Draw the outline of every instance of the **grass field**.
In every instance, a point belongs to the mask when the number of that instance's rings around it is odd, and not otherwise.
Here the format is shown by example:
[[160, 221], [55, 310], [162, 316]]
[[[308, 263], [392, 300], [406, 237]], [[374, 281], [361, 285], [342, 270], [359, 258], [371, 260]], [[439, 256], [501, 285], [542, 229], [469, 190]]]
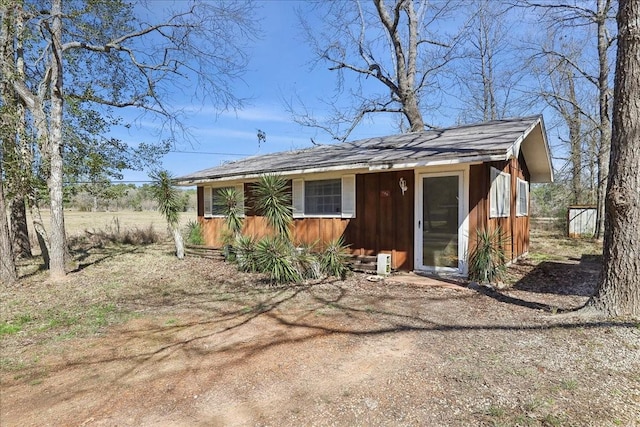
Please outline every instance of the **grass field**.
[[[65, 225], [68, 236], [72, 238], [83, 234], [87, 231], [106, 230], [112, 230], [118, 227], [122, 230], [131, 229], [146, 229], [151, 226], [156, 231], [160, 233], [166, 233], [167, 228], [165, 219], [156, 211], [130, 211], [108, 212], [85, 212], [65, 210]], [[186, 226], [189, 220], [195, 221], [197, 217], [195, 212], [184, 212], [180, 214], [180, 223], [181, 227]], [[48, 210], [43, 210], [41, 214], [45, 228], [48, 232], [50, 217]], [[38, 248], [35, 240], [31, 218], [29, 217], [29, 230], [35, 250]]]

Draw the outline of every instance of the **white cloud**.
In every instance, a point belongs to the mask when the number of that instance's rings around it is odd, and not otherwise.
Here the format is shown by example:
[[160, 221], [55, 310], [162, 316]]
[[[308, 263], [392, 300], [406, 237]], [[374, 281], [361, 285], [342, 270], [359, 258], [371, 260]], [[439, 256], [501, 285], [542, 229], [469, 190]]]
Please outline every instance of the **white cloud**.
[[245, 120], [255, 122], [268, 122], [293, 123], [293, 122], [290, 116], [276, 107], [266, 107], [251, 107], [236, 111], [237, 112], [230, 111], [222, 113], [221, 116], [232, 118], [236, 118], [240, 120]]
[[213, 107], [205, 107], [194, 105], [177, 106], [177, 110], [192, 115], [194, 120], [202, 119], [204, 117], [213, 119], [214, 121], [218, 119], [230, 119], [254, 122], [266, 122], [289, 123], [294, 123], [288, 113], [284, 112], [281, 107], [273, 105], [271, 106], [264, 105], [258, 106], [251, 106], [236, 110], [220, 111]]

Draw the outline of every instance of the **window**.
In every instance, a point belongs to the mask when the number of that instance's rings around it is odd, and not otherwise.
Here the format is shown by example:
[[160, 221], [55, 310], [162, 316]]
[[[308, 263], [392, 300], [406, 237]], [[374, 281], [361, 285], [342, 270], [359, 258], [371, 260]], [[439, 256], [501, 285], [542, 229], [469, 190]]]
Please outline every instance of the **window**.
[[293, 203], [293, 211], [294, 217], [335, 217], [350, 218], [355, 217], [355, 175], [347, 175], [340, 178], [320, 180], [310, 180], [296, 179], [292, 181]]
[[517, 189], [516, 212], [517, 216], [528, 216], [529, 196], [529, 183], [517, 177]]
[[222, 187], [220, 188], [212, 188], [212, 210], [211, 212], [213, 216], [224, 216], [227, 209], [225, 200], [221, 193], [221, 192], [231, 190], [234, 188], [232, 187]]
[[219, 216], [224, 216], [226, 211], [225, 202], [220, 193], [221, 190], [230, 189], [235, 189], [240, 195], [240, 208], [243, 213], [244, 211], [244, 184], [237, 184], [237, 185], [225, 187], [204, 187], [204, 217]]
[[490, 217], [508, 217], [510, 213], [511, 176], [507, 173], [491, 167], [490, 209]]
[[309, 181], [305, 181], [304, 198], [305, 214], [309, 214], [313, 215], [320, 214], [341, 214], [341, 179], [330, 179], [332, 180]]

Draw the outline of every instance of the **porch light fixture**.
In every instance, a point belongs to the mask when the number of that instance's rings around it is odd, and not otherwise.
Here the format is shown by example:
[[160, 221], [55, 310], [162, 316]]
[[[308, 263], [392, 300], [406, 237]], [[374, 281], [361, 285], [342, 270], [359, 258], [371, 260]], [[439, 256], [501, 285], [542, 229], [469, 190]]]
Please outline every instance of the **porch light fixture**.
[[408, 189], [407, 183], [405, 179], [402, 176], [399, 180], [399, 185], [402, 191], [402, 192], [403, 197], [405, 193]]

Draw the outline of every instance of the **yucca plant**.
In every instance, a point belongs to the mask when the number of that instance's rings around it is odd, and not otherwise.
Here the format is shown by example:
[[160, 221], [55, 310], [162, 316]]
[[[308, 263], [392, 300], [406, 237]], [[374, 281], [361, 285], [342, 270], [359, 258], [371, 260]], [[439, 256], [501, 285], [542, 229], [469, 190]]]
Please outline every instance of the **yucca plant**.
[[294, 265], [302, 278], [309, 279], [319, 279], [322, 275], [321, 263], [318, 254], [313, 251], [315, 245], [297, 245], [293, 254], [293, 259]]
[[229, 233], [229, 243], [233, 242], [241, 233], [243, 222], [243, 218], [244, 212], [242, 206], [242, 196], [233, 186], [216, 190], [222, 204], [222, 211], [225, 218], [225, 224]]
[[205, 241], [204, 242], [203, 230], [201, 225], [198, 221], [189, 220], [187, 224], [186, 231], [187, 239], [186, 239], [189, 244], [198, 245], [204, 245]]
[[506, 270], [507, 258], [504, 249], [506, 243], [506, 239], [502, 232], [501, 228], [498, 227], [492, 231], [486, 230], [477, 230], [477, 243], [469, 259], [469, 278], [480, 283], [496, 283], [501, 280]]
[[268, 274], [272, 281], [279, 284], [299, 282], [303, 279], [295, 267], [293, 261], [293, 257], [292, 246], [290, 242], [280, 236], [273, 237], [269, 236], [260, 240], [256, 246], [256, 256], [258, 271]]
[[236, 256], [235, 260], [239, 270], [247, 272], [254, 272], [258, 271], [258, 263], [256, 245], [256, 241], [253, 237], [240, 235], [236, 239], [234, 248]]
[[291, 238], [291, 226], [293, 221], [291, 193], [287, 185], [287, 180], [280, 176], [276, 175], [262, 175], [260, 179], [254, 186], [255, 207], [258, 212], [265, 217], [268, 223], [274, 230], [277, 235], [290, 242]]
[[181, 200], [181, 194], [174, 185], [172, 176], [167, 170], [159, 170], [151, 172], [150, 176], [152, 180], [151, 189], [154, 198], [158, 203], [158, 209], [167, 222], [169, 230], [173, 236], [176, 250], [176, 256], [180, 259], [184, 258], [184, 245], [182, 236], [179, 230], [179, 213], [182, 207]]
[[348, 265], [349, 256], [348, 253], [348, 249], [349, 245], [345, 245], [343, 236], [341, 236], [329, 242], [321, 255], [321, 267], [323, 272], [328, 275], [338, 277], [344, 279], [349, 270]]

